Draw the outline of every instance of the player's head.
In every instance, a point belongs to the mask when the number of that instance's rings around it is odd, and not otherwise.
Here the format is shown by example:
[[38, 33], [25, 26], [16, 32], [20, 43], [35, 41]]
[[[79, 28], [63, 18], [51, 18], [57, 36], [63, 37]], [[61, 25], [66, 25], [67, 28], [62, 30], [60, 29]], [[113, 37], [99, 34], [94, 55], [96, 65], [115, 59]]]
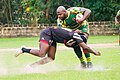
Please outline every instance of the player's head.
[[57, 12], [56, 10], [58, 18], [61, 18], [59, 19], [64, 20], [66, 17], [66, 10], [64, 6], [60, 6], [57, 8]]

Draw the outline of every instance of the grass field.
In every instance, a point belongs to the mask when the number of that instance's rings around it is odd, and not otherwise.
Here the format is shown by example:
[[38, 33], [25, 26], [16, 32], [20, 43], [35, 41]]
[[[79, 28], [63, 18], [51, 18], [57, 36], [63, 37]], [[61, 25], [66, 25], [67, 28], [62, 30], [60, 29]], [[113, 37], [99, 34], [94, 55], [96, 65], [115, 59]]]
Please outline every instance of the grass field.
[[[56, 54], [56, 58], [54, 62], [49, 63], [45, 65], [39, 66], [34, 69], [26, 69], [26, 65], [27, 65], [36, 61], [40, 59], [38, 58], [28, 54], [24, 54], [20, 56], [17, 58], [14, 57], [15, 52], [16, 54], [16, 49], [20, 47], [21, 45], [25, 45], [29, 47], [34, 47], [38, 48], [38, 42], [39, 38], [38, 37], [20, 38], [1, 38], [0, 41], [0, 80], [119, 80], [120, 78], [120, 59], [119, 61], [120, 55], [120, 46], [117, 45], [118, 37], [119, 36], [91, 36], [89, 39], [88, 43], [90, 44], [94, 44], [98, 45], [100, 44], [104, 44], [108, 45], [110, 47], [100, 46], [102, 47], [98, 48], [100, 47], [91, 46], [95, 49], [98, 50], [102, 53], [102, 56], [98, 57], [91, 54], [92, 61], [94, 65], [95, 66], [91, 69], [81, 69], [80, 66], [79, 61], [74, 53], [72, 49], [58, 49]], [[115, 43], [115, 45], [111, 46], [110, 46], [107, 44], [112, 44]], [[63, 45], [59, 44], [57, 45], [61, 46]]]

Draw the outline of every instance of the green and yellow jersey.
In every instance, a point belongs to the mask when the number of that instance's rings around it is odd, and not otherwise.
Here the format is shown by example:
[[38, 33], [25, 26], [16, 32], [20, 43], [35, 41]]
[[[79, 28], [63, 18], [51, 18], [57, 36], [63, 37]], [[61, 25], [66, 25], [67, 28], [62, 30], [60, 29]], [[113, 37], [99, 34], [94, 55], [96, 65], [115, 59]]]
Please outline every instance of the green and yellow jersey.
[[72, 7], [67, 9], [68, 17], [64, 20], [62, 20], [58, 18], [57, 21], [57, 25], [61, 27], [64, 27], [74, 30], [78, 29], [82, 31], [82, 32], [86, 32], [89, 33], [88, 22], [86, 20], [82, 22], [84, 23], [80, 24], [76, 23], [76, 15], [79, 14], [83, 14], [85, 10], [84, 8], [78, 7]]

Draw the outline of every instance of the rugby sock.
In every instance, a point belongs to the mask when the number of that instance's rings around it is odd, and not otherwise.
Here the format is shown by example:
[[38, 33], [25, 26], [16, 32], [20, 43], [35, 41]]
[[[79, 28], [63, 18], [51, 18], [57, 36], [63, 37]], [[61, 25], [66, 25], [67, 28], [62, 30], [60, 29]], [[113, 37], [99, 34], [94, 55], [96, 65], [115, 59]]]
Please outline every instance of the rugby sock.
[[30, 51], [31, 49], [24, 48], [20, 49], [24, 52], [23, 53], [27, 52], [25, 53], [30, 53]]
[[87, 59], [87, 62], [91, 62], [91, 58], [89, 57], [85, 58]]
[[87, 62], [91, 62], [90, 54], [87, 50], [83, 50], [84, 53], [86, 58]]
[[84, 58], [82, 56], [82, 52], [79, 46], [73, 46], [73, 48], [76, 54], [80, 61], [80, 62], [84, 62]]
[[79, 58], [80, 62], [84, 62], [84, 58], [82, 57]]

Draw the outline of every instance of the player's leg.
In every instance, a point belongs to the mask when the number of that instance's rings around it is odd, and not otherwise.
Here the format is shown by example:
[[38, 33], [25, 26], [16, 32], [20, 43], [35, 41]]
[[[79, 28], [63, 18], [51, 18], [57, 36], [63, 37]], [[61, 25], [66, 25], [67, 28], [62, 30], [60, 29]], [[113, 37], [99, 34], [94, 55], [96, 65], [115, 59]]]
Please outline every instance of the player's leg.
[[37, 66], [46, 64], [53, 61], [50, 57], [44, 57], [38, 61], [35, 62], [29, 65], [32, 67], [36, 67]]
[[31, 64], [30, 66], [33, 67], [40, 65], [41, 65], [51, 62], [55, 59], [56, 47], [56, 42], [53, 42], [48, 51], [48, 55], [47, 53], [48, 56], [43, 58], [40, 60]]
[[[93, 65], [92, 64], [90, 54], [89, 52], [83, 49], [83, 51], [85, 55], [87, 62], [87, 66], [88, 68], [92, 68]], [[85, 32], [86, 42], [85, 42], [87, 45], [88, 36], [90, 36], [86, 33], [89, 33], [89, 26], [90, 25], [86, 24], [82, 26], [81, 29], [84, 34]], [[83, 36], [83, 38], [84, 38], [84, 37]]]
[[15, 56], [17, 57], [18, 56], [23, 53], [27, 53], [40, 57], [44, 57], [45, 55], [48, 51], [50, 46], [49, 45], [46, 41], [40, 41], [39, 45], [40, 49], [38, 50], [39, 49], [35, 49], [23, 48], [25, 47], [21, 48], [21, 52], [16, 54]]
[[64, 41], [65, 46], [70, 47], [71, 47], [75, 50], [74, 51], [79, 59], [81, 63], [81, 67], [84, 68], [86, 68], [86, 64], [82, 55], [82, 52], [80, 47], [76, 45], [76, 41], [75, 41], [72, 39], [68, 40], [70, 41]]
[[[92, 66], [93, 66], [91, 61], [90, 54], [87, 50], [83, 49], [83, 51], [85, 55], [87, 62], [87, 68], [92, 68]], [[87, 42], [88, 36], [84, 36], [86, 35], [82, 36], [81, 36], [84, 42], [87, 44]], [[87, 38], [86, 39], [86, 37], [87, 37]]]
[[83, 51], [85, 55], [87, 62], [87, 68], [92, 68], [93, 66], [92, 62], [91, 61], [90, 54], [87, 50], [83, 49]]
[[35, 49], [31, 49], [30, 52], [30, 54], [40, 57], [44, 57], [48, 51], [50, 46], [49, 45], [49, 44], [42, 41], [40, 41], [39, 47], [40, 49], [39, 50]]
[[86, 62], [85, 62], [83, 57], [82, 54], [81, 48], [78, 46], [73, 46], [74, 51], [79, 59], [81, 63], [81, 67], [84, 68], [86, 68]]
[[53, 42], [51, 47], [49, 49], [48, 53], [48, 57], [52, 59], [53, 61], [55, 58], [56, 51], [57, 43], [55, 42]]

